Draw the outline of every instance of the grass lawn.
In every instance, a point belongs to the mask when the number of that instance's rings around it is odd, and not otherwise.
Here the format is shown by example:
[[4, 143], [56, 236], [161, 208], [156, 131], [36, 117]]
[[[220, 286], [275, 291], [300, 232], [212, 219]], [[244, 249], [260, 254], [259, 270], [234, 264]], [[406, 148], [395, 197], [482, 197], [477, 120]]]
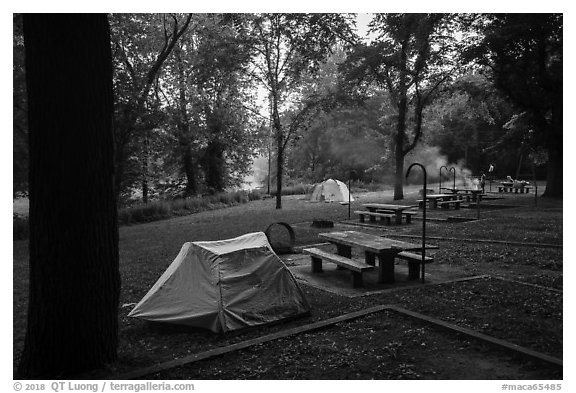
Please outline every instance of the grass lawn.
[[[119, 361], [93, 375], [101, 378], [257, 337], [292, 327], [326, 319], [381, 304], [393, 304], [555, 357], [562, 358], [563, 335], [562, 248], [548, 245], [562, 245], [562, 201], [539, 200], [535, 208], [533, 195], [504, 194], [505, 199], [484, 202], [479, 221], [443, 222], [448, 215], [475, 219], [477, 212], [471, 209], [428, 211], [427, 235], [439, 248], [435, 253], [435, 264], [462, 270], [469, 276], [491, 275], [483, 279], [431, 286], [416, 286], [408, 290], [352, 298], [301, 285], [312, 307], [311, 317], [223, 336], [200, 330], [160, 327], [127, 317], [130, 307], [119, 309], [120, 325]], [[380, 313], [327, 329], [269, 343], [190, 366], [166, 371], [152, 378], [183, 379], [189, 378], [220, 379], [258, 378], [269, 379], [372, 379], [509, 379], [562, 379], [562, 370], [546, 364], [537, 364], [467, 338], [454, 336], [425, 324], [391, 313]], [[283, 198], [283, 210], [276, 210], [274, 199], [254, 201], [241, 205], [151, 223], [120, 227], [120, 266], [122, 278], [121, 305], [138, 302], [177, 255], [184, 242], [224, 239], [255, 231], [263, 231], [273, 222], [286, 222], [294, 226], [297, 246], [319, 243], [318, 233], [328, 230], [309, 227], [315, 217], [342, 223], [358, 223], [354, 214], [348, 221], [348, 206], [325, 203], [308, 203], [301, 195]], [[23, 345], [26, 321], [28, 241], [16, 241], [14, 245], [14, 364], [17, 364]], [[350, 229], [365, 230], [400, 239], [420, 236], [422, 222], [417, 219], [408, 225], [375, 228], [357, 227]], [[360, 194], [351, 207], [352, 212], [367, 202], [393, 203], [390, 191]], [[404, 204], [416, 204], [416, 187], [406, 188]], [[368, 362], [378, 362], [383, 367], [369, 367]], [[386, 335], [376, 334], [384, 328]]]

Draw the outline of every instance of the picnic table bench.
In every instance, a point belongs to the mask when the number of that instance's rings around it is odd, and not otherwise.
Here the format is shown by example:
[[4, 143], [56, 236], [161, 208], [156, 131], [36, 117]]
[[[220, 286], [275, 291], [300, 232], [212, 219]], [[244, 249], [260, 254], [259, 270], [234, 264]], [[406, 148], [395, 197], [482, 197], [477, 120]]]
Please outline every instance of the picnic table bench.
[[[406, 205], [387, 204], [377, 203], [367, 203], [362, 205], [367, 209], [369, 213], [376, 213], [389, 215], [391, 214], [395, 219], [395, 224], [402, 224], [402, 220], [403, 216], [406, 220], [406, 224], [411, 222], [411, 216], [415, 213], [405, 211], [412, 208], [412, 206]], [[363, 217], [361, 217], [360, 220], [362, 222]]]
[[458, 199], [455, 200], [439, 201], [435, 204], [439, 207], [447, 209], [452, 205], [454, 206], [454, 209], [460, 209], [460, 205], [462, 202], [462, 200]]
[[[406, 251], [397, 254], [397, 258], [405, 260], [408, 262], [408, 272], [409, 280], [416, 280], [420, 278], [421, 265], [423, 262], [421, 254], [414, 253]], [[433, 257], [425, 256], [424, 259], [424, 264], [432, 263], [434, 261]]]
[[424, 199], [417, 200], [421, 209], [424, 207], [424, 203], [429, 202], [430, 209], [437, 209], [439, 202], [446, 202], [450, 201], [454, 206], [459, 208], [461, 202], [456, 194], [430, 194]]
[[370, 265], [364, 262], [356, 260], [343, 256], [337, 254], [333, 254], [316, 248], [308, 248], [303, 250], [303, 253], [310, 255], [312, 263], [312, 273], [319, 273], [323, 271], [322, 266], [322, 261], [332, 262], [341, 267], [350, 270], [352, 274], [352, 286], [355, 288], [363, 286], [363, 281], [362, 272], [374, 269], [375, 265]]
[[521, 187], [514, 187], [511, 185], [502, 185], [498, 186], [499, 193], [505, 192], [505, 193], [509, 192], [512, 193], [514, 189], [514, 193], [529, 193], [531, 187], [527, 186]]
[[359, 215], [359, 218], [360, 222], [365, 222], [365, 216], [368, 216], [370, 222], [375, 222], [376, 218], [380, 218], [382, 222], [383, 221], [388, 225], [392, 224], [391, 223], [391, 218], [395, 217], [395, 214], [389, 213], [372, 212], [368, 211], [355, 211], [354, 213]]

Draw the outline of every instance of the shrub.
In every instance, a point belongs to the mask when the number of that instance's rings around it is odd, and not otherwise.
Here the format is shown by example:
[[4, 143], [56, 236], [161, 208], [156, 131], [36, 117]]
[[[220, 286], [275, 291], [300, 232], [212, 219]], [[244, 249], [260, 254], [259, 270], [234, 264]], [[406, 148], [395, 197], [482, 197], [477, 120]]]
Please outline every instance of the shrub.
[[249, 201], [258, 200], [262, 200], [264, 197], [263, 193], [261, 191], [257, 190], [250, 190], [247, 194], [248, 199]]
[[[282, 195], [303, 195], [307, 194], [313, 190], [313, 185], [309, 184], [302, 183], [298, 183], [300, 184], [288, 185], [282, 188]], [[271, 196], [276, 196], [277, 190], [272, 188], [270, 192]]]
[[121, 209], [118, 216], [118, 220], [120, 224], [128, 224], [138, 222], [147, 222], [170, 217], [172, 214], [171, 203], [166, 201], [155, 201], [150, 203], [134, 206], [129, 208]]
[[181, 198], [169, 201], [157, 201], [125, 208], [120, 210], [118, 216], [118, 220], [120, 224], [129, 224], [141, 222], [147, 222], [167, 218], [176, 215], [185, 215], [222, 207], [246, 203], [252, 200], [262, 199], [262, 195], [256, 192], [248, 192], [242, 191], [224, 192], [208, 196], [198, 197]]

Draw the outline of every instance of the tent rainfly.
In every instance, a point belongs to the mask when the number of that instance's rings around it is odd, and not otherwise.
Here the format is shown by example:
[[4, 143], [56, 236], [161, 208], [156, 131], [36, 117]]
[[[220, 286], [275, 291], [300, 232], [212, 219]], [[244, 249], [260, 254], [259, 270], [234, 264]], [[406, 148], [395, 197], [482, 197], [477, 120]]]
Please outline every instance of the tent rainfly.
[[[315, 202], [348, 202], [349, 198], [349, 192], [348, 188], [345, 183], [338, 180], [328, 179], [323, 182], [316, 185], [313, 191], [310, 201]], [[350, 194], [350, 201], [354, 201], [354, 199]]]
[[265, 234], [261, 232], [247, 234], [236, 238], [218, 241], [188, 242], [183, 245], [179, 254], [150, 290], [128, 315], [151, 321], [172, 323], [204, 328], [217, 332], [226, 332], [246, 327], [259, 325], [308, 313], [310, 307], [294, 277], [280, 258], [273, 252]]

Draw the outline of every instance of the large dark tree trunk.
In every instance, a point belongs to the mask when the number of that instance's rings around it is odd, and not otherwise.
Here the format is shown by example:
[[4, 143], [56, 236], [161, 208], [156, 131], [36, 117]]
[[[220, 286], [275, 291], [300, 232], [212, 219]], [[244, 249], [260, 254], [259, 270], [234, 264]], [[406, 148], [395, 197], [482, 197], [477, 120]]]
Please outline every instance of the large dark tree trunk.
[[282, 209], [282, 188], [283, 178], [284, 156], [284, 136], [278, 110], [278, 100], [276, 96], [272, 96], [272, 117], [277, 151], [276, 164], [276, 209]]
[[547, 166], [547, 185], [543, 197], [562, 198], [563, 194], [563, 153], [561, 148], [559, 149], [549, 149], [548, 154], [549, 158]]
[[283, 146], [283, 140], [281, 134], [277, 140], [277, 151], [278, 151], [276, 163], [277, 164], [276, 171], [277, 182], [276, 199], [276, 209], [282, 209], [282, 184], [283, 180], [284, 154], [282, 144]]
[[178, 85], [179, 93], [177, 122], [178, 136], [183, 149], [183, 167], [186, 177], [186, 183], [185, 196], [192, 196], [197, 194], [195, 162], [192, 150], [192, 137], [190, 127], [190, 122], [187, 110], [187, 87], [185, 71], [185, 66], [182, 57], [182, 49], [180, 45], [176, 45], [174, 50], [177, 64]]
[[184, 146], [183, 165], [187, 181], [186, 183], [185, 196], [194, 196], [197, 194], [196, 181], [196, 166], [190, 145]]
[[394, 195], [393, 200], [402, 200], [403, 198], [404, 167], [404, 153], [401, 145], [397, 144], [395, 147], [395, 182]]
[[147, 205], [149, 198], [149, 139], [145, 135], [143, 143], [143, 151], [141, 155], [142, 162], [142, 166], [141, 170], [142, 170], [141, 176], [142, 182], [142, 202]]
[[205, 181], [210, 193], [215, 193], [224, 191], [225, 186], [226, 168], [226, 164], [224, 156], [224, 147], [218, 140], [209, 142], [204, 153], [202, 162], [204, 167]]
[[548, 142], [547, 186], [543, 196], [545, 197], [562, 198], [563, 194], [563, 105], [562, 96], [560, 96], [555, 102], [552, 112], [552, 117]]
[[398, 101], [398, 115], [395, 140], [395, 179], [394, 200], [401, 200], [404, 198], [403, 194], [404, 172], [403, 174], [405, 152], [404, 148], [404, 144], [406, 137], [406, 122], [408, 101], [407, 96], [407, 57], [406, 53], [407, 47], [407, 41], [403, 41], [400, 53], [400, 71], [399, 78]]
[[25, 14], [24, 19], [30, 136], [30, 280], [28, 321], [24, 349], [19, 367], [19, 378], [59, 378], [97, 368], [116, 359], [118, 338], [118, 305], [120, 288], [117, 215], [113, 186], [113, 136], [112, 123], [113, 107], [112, 74], [109, 28], [106, 14], [57, 15]]

